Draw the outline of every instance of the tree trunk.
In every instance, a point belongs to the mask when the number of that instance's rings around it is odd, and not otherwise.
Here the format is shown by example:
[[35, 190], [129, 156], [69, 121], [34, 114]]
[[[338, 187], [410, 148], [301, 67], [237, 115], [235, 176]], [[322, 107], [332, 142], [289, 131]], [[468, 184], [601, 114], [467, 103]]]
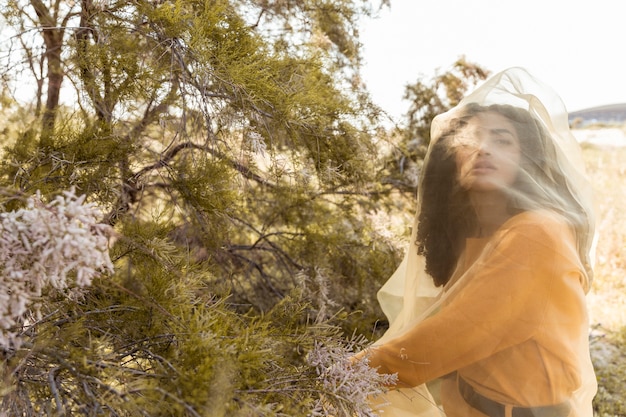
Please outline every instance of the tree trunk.
[[59, 105], [61, 84], [64, 76], [62, 67], [61, 56], [64, 28], [56, 23], [47, 6], [40, 0], [31, 0], [31, 4], [40, 20], [45, 47], [45, 52], [44, 57], [47, 64], [47, 96], [46, 105], [42, 119], [42, 130], [40, 146], [45, 147], [51, 145], [51, 141], [54, 129], [56, 114]]

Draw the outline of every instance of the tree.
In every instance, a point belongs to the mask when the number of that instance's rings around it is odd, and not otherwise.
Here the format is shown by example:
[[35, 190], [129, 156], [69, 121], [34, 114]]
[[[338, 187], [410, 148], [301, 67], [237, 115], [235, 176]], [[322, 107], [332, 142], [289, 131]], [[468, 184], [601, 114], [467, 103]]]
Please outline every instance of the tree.
[[[121, 219], [165, 207], [159, 216], [169, 216], [170, 237], [185, 245], [201, 259], [207, 256], [231, 278], [242, 275], [251, 291], [249, 272], [264, 289], [257, 302], [273, 304], [293, 285], [270, 284], [303, 270], [346, 269], [346, 254], [334, 249], [334, 265], [319, 265], [320, 253], [329, 252], [333, 239], [346, 234], [334, 225], [324, 224], [325, 214], [336, 210], [354, 215], [351, 221], [359, 223], [368, 202], [366, 184], [372, 184], [372, 165], [376, 151], [371, 140], [377, 109], [369, 103], [363, 87], [353, 81], [358, 74], [357, 41], [351, 31], [359, 14], [370, 12], [363, 3], [318, 1], [286, 4], [222, 2], [104, 3], [85, 1], [70, 7], [60, 2], [32, 7], [42, 11], [30, 16], [28, 7], [15, 3], [14, 15], [25, 16], [47, 29], [36, 17], [50, 15], [69, 27], [57, 33], [68, 33], [63, 51], [65, 84], [75, 87], [76, 109], [62, 109], [65, 118], [57, 122], [54, 143], [35, 143], [22, 136], [10, 152], [20, 170], [8, 174], [25, 191], [43, 188], [53, 177], [64, 186], [76, 184], [107, 207], [107, 222], [114, 225]], [[58, 114], [59, 110], [49, 106], [47, 114]], [[32, 50], [28, 50], [28, 62], [36, 58]], [[309, 247], [313, 235], [321, 242]], [[271, 280], [277, 272], [284, 278]], [[41, 124], [44, 133], [48, 122]]]
[[[5, 410], [26, 415], [83, 413], [89, 415], [242, 415], [252, 412], [273, 415], [300, 415], [314, 408], [321, 389], [315, 366], [306, 361], [318, 346], [343, 347], [346, 332], [370, 332], [380, 315], [373, 295], [397, 264], [399, 255], [392, 239], [381, 232], [376, 178], [378, 151], [374, 141], [378, 113], [358, 79], [359, 62], [356, 19], [372, 12], [367, 2], [317, 0], [290, 2], [197, 0], [112, 2], [89, 0], [77, 2], [11, 1], [2, 13], [15, 32], [12, 42], [24, 55], [18, 63], [11, 53], [4, 62], [16, 74], [32, 76], [35, 110], [3, 138], [7, 163], [1, 169], [6, 211], [19, 210], [25, 204], [19, 196], [41, 192], [44, 202], [73, 187], [106, 213], [100, 221], [115, 228], [117, 239], [111, 250], [116, 273], [96, 279], [78, 302], [54, 291], [45, 293], [40, 318], [32, 317], [13, 328], [26, 342], [4, 351]], [[327, 391], [327, 399], [336, 405], [350, 404], [350, 400]], [[8, 91], [15, 91], [12, 79], [4, 79]], [[373, 381], [371, 376], [352, 379]]]

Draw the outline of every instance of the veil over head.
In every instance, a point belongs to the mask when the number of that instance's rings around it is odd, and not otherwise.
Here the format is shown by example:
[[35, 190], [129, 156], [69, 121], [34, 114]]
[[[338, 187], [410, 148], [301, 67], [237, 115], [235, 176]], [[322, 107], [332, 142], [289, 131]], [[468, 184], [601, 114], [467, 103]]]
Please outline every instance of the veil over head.
[[[586, 178], [581, 149], [569, 129], [567, 110], [559, 96], [549, 87], [522, 68], [514, 67], [494, 75], [461, 101], [455, 108], [436, 117], [431, 124], [431, 139], [418, 186], [418, 207], [413, 226], [410, 243], [403, 260], [395, 272], [378, 293], [378, 300], [391, 326], [375, 345], [381, 345], [408, 332], [412, 327], [436, 313], [453, 297], [462, 295], [471, 277], [472, 267], [458, 274], [458, 263], [465, 244], [477, 224], [468, 214], [467, 200], [462, 187], [457, 185], [459, 176], [454, 155], [466, 146], [471, 137], [466, 128], [469, 119], [483, 113], [496, 113], [504, 116], [511, 122], [519, 136], [521, 157], [515, 182], [498, 184], [506, 195], [511, 215], [524, 212], [553, 212], [575, 236], [570, 246], [559, 248], [580, 261], [581, 283], [584, 293], [589, 290], [592, 277], [594, 214], [591, 187]], [[382, 401], [381, 415], [386, 417], [433, 416], [445, 415], [439, 403], [436, 384], [391, 390]], [[584, 343], [572, 353], [575, 363], [571, 366], [581, 370], [571, 400], [572, 410], [570, 416], [592, 417], [591, 402], [597, 387], [589, 356], [588, 344]], [[438, 216], [444, 207], [449, 211], [437, 227], [419, 227]], [[429, 239], [446, 241], [447, 236], [448, 246], [427, 250], [423, 243]], [[516, 393], [520, 403], [538, 396], [534, 393]], [[426, 255], [436, 250], [450, 255], [438, 260]], [[474, 261], [480, 262], [482, 253], [471, 254]], [[580, 325], [588, 326], [586, 315]], [[489, 245], [481, 251], [489, 251]]]

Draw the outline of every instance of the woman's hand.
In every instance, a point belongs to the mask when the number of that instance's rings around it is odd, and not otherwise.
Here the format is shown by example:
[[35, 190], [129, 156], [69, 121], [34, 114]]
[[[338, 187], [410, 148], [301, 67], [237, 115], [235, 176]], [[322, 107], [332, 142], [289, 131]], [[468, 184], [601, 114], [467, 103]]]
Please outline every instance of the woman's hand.
[[351, 365], [355, 365], [357, 363], [361, 361], [366, 357], [367, 357], [369, 349], [365, 349], [359, 352], [358, 352], [349, 358], [350, 360]]

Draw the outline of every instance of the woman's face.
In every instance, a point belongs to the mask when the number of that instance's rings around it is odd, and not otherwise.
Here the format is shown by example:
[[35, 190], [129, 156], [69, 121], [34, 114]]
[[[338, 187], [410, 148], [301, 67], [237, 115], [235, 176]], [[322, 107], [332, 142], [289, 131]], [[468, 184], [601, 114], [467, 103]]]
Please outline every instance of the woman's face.
[[521, 157], [520, 142], [515, 128], [508, 118], [496, 112], [488, 111], [473, 116], [461, 130], [457, 132], [452, 140], [455, 153], [459, 183], [466, 190], [482, 192], [498, 190], [502, 190], [512, 185], [517, 178]]

